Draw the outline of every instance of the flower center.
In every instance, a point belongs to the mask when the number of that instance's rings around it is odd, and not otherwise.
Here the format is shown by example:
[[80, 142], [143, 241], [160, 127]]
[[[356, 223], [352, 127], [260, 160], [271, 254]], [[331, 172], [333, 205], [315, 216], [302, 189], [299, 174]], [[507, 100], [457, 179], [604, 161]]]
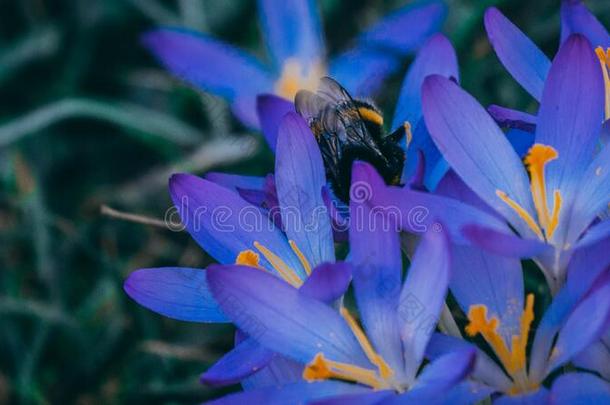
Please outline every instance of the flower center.
[[496, 190], [496, 195], [519, 215], [539, 238], [544, 241], [550, 240], [553, 236], [558, 224], [562, 200], [560, 190], [554, 190], [553, 199], [553, 207], [552, 212], [548, 206], [545, 177], [545, 167], [548, 162], [554, 160], [558, 157], [558, 153], [553, 147], [542, 144], [533, 144], [524, 160], [530, 175], [530, 188], [537, 215], [538, 221], [534, 220], [530, 214], [526, 210], [513, 200], [502, 190]]
[[610, 65], [610, 48], [607, 48], [605, 52], [602, 47], [598, 46], [595, 50], [600, 62], [602, 69], [604, 81], [605, 93], [605, 120], [610, 119], [610, 77], [609, 73]]
[[534, 316], [533, 308], [534, 304], [534, 294], [528, 294], [526, 301], [526, 305], [521, 317], [520, 328], [520, 334], [512, 336], [511, 345], [510, 349], [498, 331], [501, 322], [495, 317], [487, 319], [488, 308], [484, 305], [472, 305], [469, 310], [468, 315], [469, 324], [466, 326], [465, 330], [468, 336], [473, 337], [480, 334], [491, 347], [505, 369], [512, 379], [514, 384], [509, 391], [510, 394], [517, 394], [527, 392], [536, 389], [540, 384], [529, 380], [526, 368], [526, 350], [529, 332]]
[[281, 75], [275, 84], [275, 94], [292, 101], [299, 90], [304, 89], [312, 91], [316, 91], [319, 80], [324, 74], [325, 70], [321, 64], [317, 62], [312, 64], [308, 69], [304, 67], [295, 59], [291, 58], [286, 61], [283, 66]]
[[[274, 270], [287, 282], [296, 288], [302, 287], [303, 281], [296, 271], [285, 263], [281, 258], [259, 242], [255, 241], [254, 246], [265, 258], [271, 265]], [[240, 252], [237, 257], [235, 263], [239, 265], [243, 265], [264, 269], [260, 264], [260, 258], [259, 254], [252, 250], [248, 249]], [[290, 246], [299, 259], [307, 275], [311, 275], [311, 266], [306, 258], [293, 240], [289, 240]]]
[[340, 312], [356, 338], [370, 362], [376, 366], [377, 370], [369, 369], [347, 363], [338, 362], [327, 359], [322, 352], [317, 353], [313, 360], [306, 366], [303, 372], [303, 378], [308, 382], [332, 379], [338, 379], [362, 384], [377, 389], [386, 389], [391, 388], [401, 391], [403, 391], [390, 380], [394, 376], [394, 372], [382, 357], [375, 351], [367, 337], [356, 321], [346, 308], [342, 307]]

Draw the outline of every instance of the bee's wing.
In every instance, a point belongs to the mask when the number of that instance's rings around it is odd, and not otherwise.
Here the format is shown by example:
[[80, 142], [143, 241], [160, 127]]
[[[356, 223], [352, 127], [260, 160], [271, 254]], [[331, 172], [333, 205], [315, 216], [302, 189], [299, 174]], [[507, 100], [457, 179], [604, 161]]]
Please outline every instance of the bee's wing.
[[350, 95], [338, 82], [329, 77], [323, 77], [320, 81], [319, 87], [317, 92], [322, 98], [330, 101], [334, 105], [339, 105], [342, 107], [336, 111], [334, 117], [330, 115], [325, 121], [340, 137], [342, 142], [363, 146], [366, 145], [375, 152], [381, 154], [377, 146], [366, 129], [361, 118], [356, 101]]
[[320, 79], [319, 86], [317, 92], [318, 95], [324, 99], [329, 101], [330, 103], [348, 105], [353, 104], [353, 99], [346, 90], [338, 82], [333, 79], [329, 77], [324, 77]]
[[295, 110], [309, 123], [313, 119], [318, 118], [321, 114], [330, 104], [330, 102], [318, 95], [307, 90], [301, 90], [296, 94], [295, 101]]
[[358, 112], [358, 106], [346, 90], [334, 80], [328, 77], [324, 77], [320, 81], [316, 94], [306, 90], [299, 91], [295, 98], [295, 107], [298, 113], [305, 118], [310, 125], [315, 122], [318, 129], [314, 131], [322, 152], [326, 157], [327, 161], [333, 161], [336, 166], [343, 155], [343, 148], [348, 145], [368, 148], [372, 152], [383, 158], [381, 151], [367, 131]]

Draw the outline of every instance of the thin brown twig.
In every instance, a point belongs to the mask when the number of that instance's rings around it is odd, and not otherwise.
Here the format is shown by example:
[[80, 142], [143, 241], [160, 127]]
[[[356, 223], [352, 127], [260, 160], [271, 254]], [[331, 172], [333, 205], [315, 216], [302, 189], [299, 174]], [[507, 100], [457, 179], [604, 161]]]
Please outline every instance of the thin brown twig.
[[117, 210], [106, 205], [102, 205], [100, 210], [101, 214], [109, 217], [127, 221], [137, 223], [159, 227], [163, 228], [168, 229], [166, 222], [162, 220], [137, 214], [130, 213]]

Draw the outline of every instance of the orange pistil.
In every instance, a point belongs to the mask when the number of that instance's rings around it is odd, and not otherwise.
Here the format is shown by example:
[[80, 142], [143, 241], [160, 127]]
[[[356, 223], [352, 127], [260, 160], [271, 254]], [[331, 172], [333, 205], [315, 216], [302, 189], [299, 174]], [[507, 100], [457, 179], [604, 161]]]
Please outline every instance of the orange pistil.
[[327, 359], [322, 352], [317, 353], [313, 360], [304, 368], [303, 377], [306, 381], [317, 381], [331, 379], [337, 379], [359, 383], [377, 389], [384, 389], [393, 388], [399, 390], [399, 387], [395, 387], [391, 379], [395, 373], [386, 362], [374, 349], [364, 332], [350, 313], [343, 306], [339, 311], [352, 331], [367, 357], [377, 368], [377, 370], [369, 369], [347, 363], [338, 362]]
[[596, 47], [595, 51], [599, 59], [602, 69], [603, 77], [604, 81], [605, 95], [605, 120], [610, 119], [610, 77], [609, 73], [610, 65], [610, 48], [606, 49], [606, 51], [601, 47]]
[[[276, 271], [283, 279], [297, 289], [303, 284], [303, 280], [299, 277], [298, 273], [276, 254], [255, 240], [254, 246], [272, 266], [272, 269]], [[260, 255], [253, 250], [247, 249], [239, 253], [235, 261], [236, 264], [264, 269], [260, 264]], [[301, 264], [307, 275], [311, 274], [312, 269], [307, 259], [293, 240], [289, 240], [289, 244], [301, 263]]]
[[468, 314], [469, 323], [465, 329], [466, 333], [472, 337], [480, 334], [491, 347], [509, 375], [513, 378], [514, 385], [509, 392], [512, 394], [523, 393], [534, 389], [538, 387], [537, 383], [529, 381], [526, 368], [527, 364], [526, 359], [526, 350], [529, 333], [534, 317], [534, 295], [530, 294], [527, 296], [525, 308], [521, 317], [520, 330], [520, 334], [512, 336], [510, 349], [498, 331], [501, 322], [495, 317], [487, 319], [488, 310], [485, 305], [474, 305], [470, 307]]
[[521, 206], [517, 202], [513, 200], [502, 190], [495, 190], [498, 197], [515, 211], [526, 223], [531, 230], [542, 240], [548, 241], [552, 239], [559, 222], [559, 216], [562, 204], [562, 197], [559, 190], [554, 190], [553, 197], [553, 207], [552, 211], [549, 209], [548, 204], [545, 175], [545, 167], [548, 162], [557, 159], [558, 155], [557, 151], [551, 146], [540, 144], [533, 144], [524, 160], [530, 175], [530, 190], [536, 211], [538, 222]]

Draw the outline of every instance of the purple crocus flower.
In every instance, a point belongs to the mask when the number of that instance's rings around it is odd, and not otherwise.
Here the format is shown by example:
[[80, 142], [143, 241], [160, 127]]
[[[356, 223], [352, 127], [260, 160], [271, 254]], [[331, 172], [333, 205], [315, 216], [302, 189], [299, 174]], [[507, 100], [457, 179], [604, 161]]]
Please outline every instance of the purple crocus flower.
[[610, 194], [610, 147], [597, 151], [603, 113], [603, 82], [598, 61], [587, 39], [577, 33], [566, 40], [553, 62], [544, 85], [534, 143], [525, 158], [526, 170], [519, 157], [502, 132], [487, 113], [472, 97], [453, 82], [439, 76], [428, 76], [423, 87], [423, 108], [427, 126], [434, 141], [444, 157], [466, 185], [514, 229], [521, 239], [515, 240], [512, 232], [506, 233], [498, 228], [495, 216], [488, 226], [480, 223], [465, 228], [467, 240], [504, 255], [524, 254], [535, 259], [543, 270], [552, 291], [556, 292], [565, 280], [567, 265], [575, 251], [602, 241], [610, 236], [610, 227], [606, 221], [596, 224], [598, 215], [607, 208]]
[[[533, 294], [525, 297], [523, 273], [519, 259], [500, 256], [469, 246], [452, 246], [452, 274], [450, 289], [460, 307], [469, 316], [465, 332], [469, 335], [481, 335], [496, 356], [495, 361], [482, 351], [477, 351], [477, 361], [472, 378], [499, 393], [498, 403], [590, 403], [595, 399], [610, 399], [610, 384], [593, 375], [584, 373], [569, 373], [553, 381], [550, 392], [542, 384], [550, 373], [570, 361], [578, 366], [597, 371], [590, 358], [601, 342], [597, 340], [607, 329], [610, 318], [610, 269], [607, 262], [601, 259], [610, 246], [610, 239], [602, 246], [579, 250], [569, 263], [567, 282], [544, 312], [534, 331]], [[452, 171], [439, 185], [438, 192], [447, 196], [459, 197], [463, 202], [484, 210], [490, 210]], [[429, 345], [428, 355], [432, 358], [465, 345], [462, 339], [436, 334]], [[525, 351], [527, 342], [531, 343], [531, 350]]]
[[[292, 287], [313, 290], [318, 300], [333, 301], [343, 294], [350, 280], [350, 271], [345, 266], [331, 269], [326, 263], [335, 262], [334, 247], [329, 216], [322, 199], [322, 188], [326, 183], [322, 159], [313, 135], [301, 117], [294, 113], [286, 116], [280, 128], [276, 158], [275, 185], [277, 191], [278, 211], [283, 229], [279, 229], [266, 213], [243, 199], [235, 191], [191, 175], [177, 174], [170, 179], [170, 193], [184, 225], [190, 234], [205, 251], [221, 264], [238, 264], [256, 267], [256, 272], [265, 273]], [[138, 303], [162, 315], [179, 320], [198, 322], [228, 322], [224, 310], [210, 293], [207, 269], [173, 268], [138, 269], [125, 281], [125, 291]], [[240, 336], [236, 348], [202, 377], [207, 382], [220, 385], [239, 381], [265, 366], [292, 370], [293, 363], [274, 355], [248, 338]], [[255, 375], [249, 384], [253, 386], [276, 381], [274, 371]], [[321, 283], [327, 286], [323, 292], [319, 291]], [[289, 378], [290, 372], [279, 373]]]
[[[366, 182], [383, 191], [372, 198], [377, 210], [399, 220], [401, 228], [415, 234], [439, 226], [438, 218], [444, 230], [456, 237], [452, 246], [452, 275], [449, 287], [457, 302], [466, 314], [474, 307], [473, 318], [495, 324], [495, 333], [487, 337], [502, 351], [501, 344], [510, 351], [514, 335], [523, 340], [530, 327], [521, 322], [532, 317], [525, 298], [521, 265], [517, 256], [536, 252], [535, 244], [508, 236], [509, 229], [502, 217], [489, 206], [462, 181], [452, 170], [443, 178], [434, 194], [395, 187], [384, 187], [380, 176], [370, 169]], [[560, 362], [571, 361], [580, 367], [597, 372], [604, 378], [609, 374], [608, 364], [604, 360], [610, 355], [604, 345], [608, 338], [608, 282], [610, 238], [606, 237], [595, 243], [585, 244], [574, 251], [566, 269], [567, 281], [558, 292], [538, 324], [534, 339], [534, 347], [528, 356], [530, 368], [521, 370], [514, 377], [523, 380], [521, 373], [526, 372], [526, 384], [520, 388], [515, 386], [516, 381], [502, 371], [505, 364], [497, 365], [482, 352], [478, 352], [474, 376], [478, 382], [486, 384], [488, 389], [514, 394], [518, 391], [530, 391], [531, 399], [520, 395], [515, 401], [537, 400], [537, 395], [550, 398], [551, 403], [570, 403], [568, 399], [581, 400], [599, 395], [607, 399], [609, 384], [590, 374], [568, 374], [555, 381], [550, 397], [546, 389], [534, 390]], [[465, 345], [464, 341], [444, 335], [434, 335], [427, 351], [432, 358]], [[494, 246], [504, 255], [498, 255], [472, 246], [462, 230], [487, 227], [488, 247]], [[472, 333], [479, 333], [473, 324]], [[555, 358], [562, 352], [565, 358]], [[510, 396], [501, 400], [510, 402]], [[560, 344], [556, 336], [562, 336]]]
[[350, 233], [353, 285], [362, 326], [344, 306], [338, 310], [311, 297], [311, 291], [295, 288], [253, 268], [235, 265], [210, 267], [208, 274], [209, 285], [222, 310], [238, 327], [265, 347], [304, 365], [302, 382], [240, 393], [223, 398], [218, 403], [252, 402], [261, 398], [279, 403], [287, 398], [297, 398], [302, 402], [317, 400], [325, 404], [349, 402], [391, 404], [439, 403], [450, 398], [458, 403], [473, 403], [488, 395], [492, 390], [472, 385], [462, 386], [461, 382], [470, 372], [475, 360], [473, 350], [467, 347], [446, 353], [420, 370], [426, 348], [442, 309], [450, 277], [450, 248], [444, 233], [434, 229], [425, 235], [412, 261], [406, 280], [402, 282], [402, 265], [398, 232], [389, 219], [376, 215], [369, 199], [376, 191], [367, 181], [372, 167], [363, 163], [355, 163], [353, 175], [353, 194], [350, 204]]
[[[459, 305], [467, 314], [468, 322], [465, 328], [466, 335], [472, 337], [480, 335], [495, 355], [495, 361], [483, 351], [478, 349], [475, 369], [472, 374], [472, 379], [485, 385], [504, 396], [493, 403], [553, 403], [605, 403], [610, 400], [610, 383], [591, 374], [581, 373], [568, 373], [554, 381], [549, 392], [542, 384], [559, 367], [572, 361], [578, 366], [589, 366], [592, 362], [591, 356], [600, 343], [596, 342], [606, 331], [610, 322], [610, 269], [605, 269], [592, 283], [579, 277], [571, 277], [554, 298], [534, 331], [534, 295], [529, 293], [525, 299], [523, 277], [519, 260], [495, 256], [491, 254], [465, 247], [455, 247], [454, 252], [453, 275], [450, 287]], [[458, 338], [435, 333], [426, 355], [433, 359], [446, 353], [469, 346], [465, 341]], [[531, 350], [527, 352], [528, 341], [532, 342]], [[582, 274], [584, 269], [575, 269], [575, 273]]]
[[229, 101], [236, 116], [248, 126], [257, 127], [256, 106], [256, 95], [262, 93], [273, 93], [291, 100], [300, 88], [315, 88], [320, 77], [329, 73], [355, 94], [368, 95], [379, 87], [385, 77], [398, 67], [402, 56], [415, 50], [441, 26], [446, 13], [444, 3], [437, 1], [420, 3], [400, 9], [360, 35], [355, 42], [355, 46], [332, 60], [326, 59], [319, 15], [314, 0], [288, 0], [280, 4], [271, 0], [260, 0], [258, 4], [263, 34], [270, 56], [271, 61], [267, 66], [253, 56], [244, 51], [206, 35], [184, 29], [164, 28], [150, 32], [143, 37], [144, 44], [175, 75], [198, 87], [219, 95]]
[[[486, 11], [484, 20], [489, 39], [496, 54], [504, 66], [520, 85], [535, 99], [540, 102], [543, 97], [544, 84], [551, 68], [551, 62], [545, 54], [516, 26], [511, 22], [497, 9], [492, 7]], [[598, 54], [604, 73], [605, 100], [601, 102], [605, 105], [605, 120], [610, 119], [610, 81], [608, 77], [610, 37], [606, 29], [586, 7], [581, 0], [562, 0], [561, 13], [561, 43], [563, 44], [572, 34], [579, 33], [588, 39]], [[499, 123], [511, 126], [515, 126], [531, 131], [536, 126], [536, 116], [497, 106], [490, 106], [490, 112]]]

